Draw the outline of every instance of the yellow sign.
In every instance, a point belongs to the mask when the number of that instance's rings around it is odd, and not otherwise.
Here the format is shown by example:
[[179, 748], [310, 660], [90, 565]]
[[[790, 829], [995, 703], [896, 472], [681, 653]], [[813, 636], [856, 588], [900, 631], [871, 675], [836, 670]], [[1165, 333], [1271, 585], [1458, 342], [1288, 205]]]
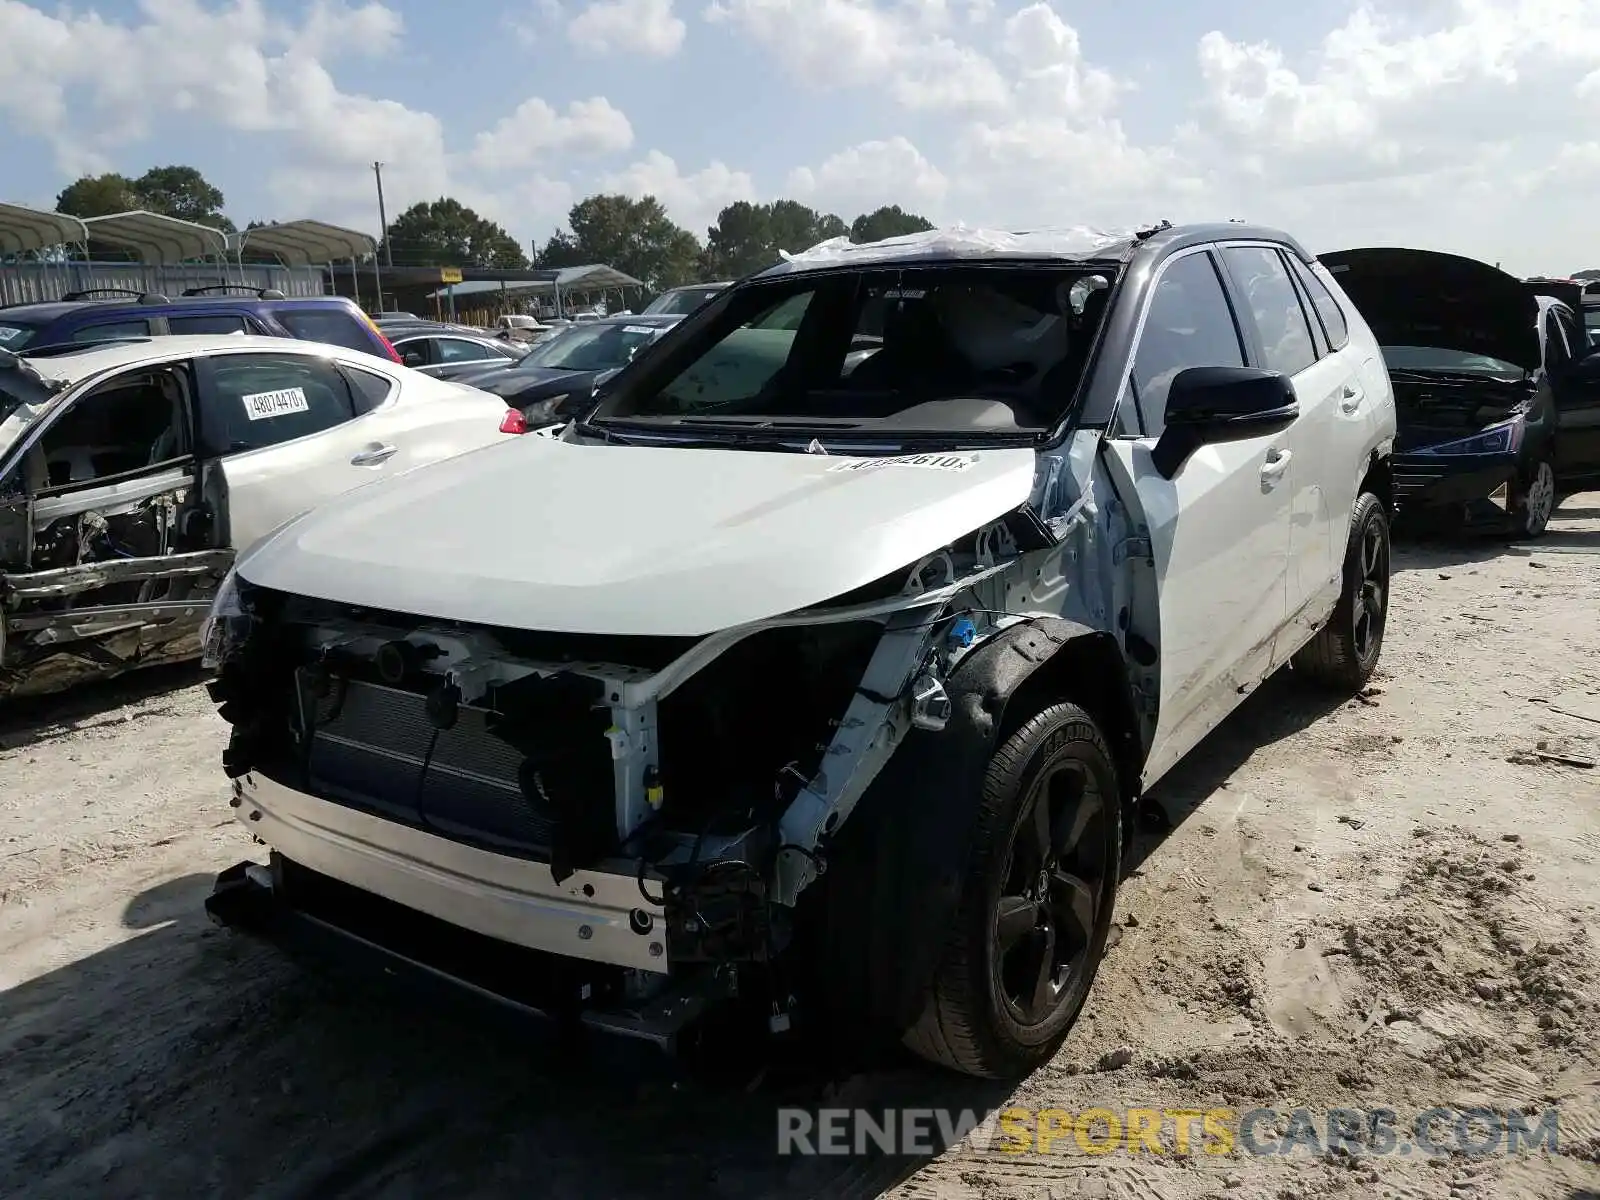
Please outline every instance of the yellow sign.
[[463, 282], [463, 277], [462, 270], [457, 267], [445, 267], [440, 269], [440, 281], [444, 284], [457, 284]]

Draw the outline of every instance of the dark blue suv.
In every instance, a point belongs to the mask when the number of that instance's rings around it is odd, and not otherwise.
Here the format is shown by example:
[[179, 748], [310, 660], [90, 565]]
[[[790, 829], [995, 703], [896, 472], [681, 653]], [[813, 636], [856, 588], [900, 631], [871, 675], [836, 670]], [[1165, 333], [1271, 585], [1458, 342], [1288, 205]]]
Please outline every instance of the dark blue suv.
[[169, 335], [244, 334], [285, 337], [333, 344], [401, 362], [398, 353], [366, 314], [351, 300], [341, 297], [287, 297], [280, 291], [231, 285], [190, 288], [179, 297], [111, 288], [68, 293], [60, 301], [0, 307], [0, 348], [19, 353], [52, 345]]

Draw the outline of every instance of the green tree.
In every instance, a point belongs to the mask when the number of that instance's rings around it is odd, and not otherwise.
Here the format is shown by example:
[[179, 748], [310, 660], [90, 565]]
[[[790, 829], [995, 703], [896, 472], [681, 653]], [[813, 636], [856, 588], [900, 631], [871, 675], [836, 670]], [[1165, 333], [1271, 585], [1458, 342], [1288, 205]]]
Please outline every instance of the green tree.
[[935, 227], [921, 215], [904, 211], [897, 205], [886, 205], [872, 212], [857, 216], [850, 228], [851, 240], [857, 244], [883, 240], [888, 238], [929, 231]]
[[593, 260], [586, 257], [583, 249], [570, 232], [555, 230], [548, 241], [535, 254], [532, 261], [534, 267], [543, 270], [554, 270], [587, 264]]
[[140, 206], [132, 181], [119, 173], [106, 173], [98, 176], [84, 176], [67, 185], [56, 197], [56, 211], [81, 218], [104, 216], [134, 210]]
[[698, 279], [701, 248], [693, 234], [674, 223], [656, 198], [649, 195], [636, 199], [620, 194], [596, 194], [576, 203], [569, 212], [569, 233], [557, 232], [539, 256], [539, 266], [555, 267], [597, 263], [609, 265], [642, 281], [652, 292]]
[[706, 265], [718, 277], [738, 278], [770, 265], [780, 259], [780, 251], [799, 252], [830, 238], [847, 235], [848, 230], [841, 218], [832, 214], [822, 214], [793, 200], [780, 200], [766, 205], [740, 201], [728, 206], [719, 213], [717, 224], [708, 230]]
[[389, 225], [379, 255], [389, 250], [396, 265], [472, 266], [499, 269], [518, 269], [527, 267], [527, 258], [517, 240], [500, 225], [483, 217], [453, 198], [443, 197], [431, 202], [419, 202], [397, 216]]
[[223, 214], [224, 194], [194, 167], [182, 165], [152, 167], [132, 182], [133, 192], [140, 202], [139, 207], [175, 218], [209, 226], [231, 234], [235, 228], [232, 221]]
[[235, 228], [231, 220], [223, 214], [224, 194], [195, 168], [181, 164], [150, 168], [135, 180], [116, 172], [83, 177], [70, 184], [57, 195], [56, 211], [84, 218], [96, 217], [135, 210], [144, 210], [205, 225], [231, 233]]

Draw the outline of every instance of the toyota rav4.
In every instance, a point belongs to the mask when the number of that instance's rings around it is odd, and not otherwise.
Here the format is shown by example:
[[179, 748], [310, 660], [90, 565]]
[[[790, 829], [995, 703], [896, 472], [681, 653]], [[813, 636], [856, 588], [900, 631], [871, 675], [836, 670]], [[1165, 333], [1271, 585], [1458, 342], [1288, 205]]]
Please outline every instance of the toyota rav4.
[[232, 729], [224, 763], [239, 820], [271, 853], [222, 873], [207, 905], [216, 918], [392, 976], [453, 985], [588, 1027], [674, 1043], [728, 1001], [770, 1023], [869, 1033], [968, 1074], [1013, 1078], [1050, 1058], [1080, 1011], [1105, 948], [1132, 806], [1252, 690], [1279, 667], [1338, 689], [1360, 690], [1378, 662], [1387, 612], [1394, 400], [1376, 341], [1333, 277], [1290, 235], [1240, 224], [1176, 228], [1165, 223], [1129, 233], [936, 231], [866, 245], [824, 242], [722, 291], [610, 379], [581, 418], [362, 490], [289, 524], [244, 556], [220, 590], [206, 632], [214, 698]]

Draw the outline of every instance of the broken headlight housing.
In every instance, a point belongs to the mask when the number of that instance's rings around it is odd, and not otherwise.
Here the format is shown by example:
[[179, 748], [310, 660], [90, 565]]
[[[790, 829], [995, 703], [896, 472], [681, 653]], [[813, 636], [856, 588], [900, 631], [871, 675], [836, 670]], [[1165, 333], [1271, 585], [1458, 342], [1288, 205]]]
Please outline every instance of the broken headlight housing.
[[237, 567], [231, 567], [221, 582], [201, 630], [203, 670], [217, 671], [243, 639], [248, 629], [249, 618], [243, 607], [238, 581]]
[[569, 399], [569, 394], [565, 393], [529, 404], [522, 412], [529, 427], [551, 423], [559, 419], [557, 414], [560, 406]]

